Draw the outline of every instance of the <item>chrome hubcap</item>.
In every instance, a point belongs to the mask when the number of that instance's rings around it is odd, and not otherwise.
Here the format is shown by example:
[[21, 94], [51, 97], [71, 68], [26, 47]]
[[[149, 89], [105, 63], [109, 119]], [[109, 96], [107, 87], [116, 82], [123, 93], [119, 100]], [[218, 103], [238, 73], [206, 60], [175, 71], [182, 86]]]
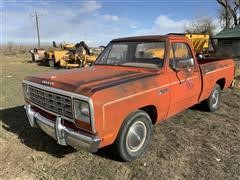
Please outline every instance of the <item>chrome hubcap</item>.
[[130, 128], [127, 135], [126, 142], [128, 150], [135, 152], [139, 150], [143, 145], [145, 141], [147, 132], [147, 129], [144, 123], [139, 121], [138, 121], [134, 123]]
[[219, 98], [219, 92], [216, 90], [215, 90], [212, 95], [213, 103], [212, 107], [213, 106], [215, 108], [217, 106]]

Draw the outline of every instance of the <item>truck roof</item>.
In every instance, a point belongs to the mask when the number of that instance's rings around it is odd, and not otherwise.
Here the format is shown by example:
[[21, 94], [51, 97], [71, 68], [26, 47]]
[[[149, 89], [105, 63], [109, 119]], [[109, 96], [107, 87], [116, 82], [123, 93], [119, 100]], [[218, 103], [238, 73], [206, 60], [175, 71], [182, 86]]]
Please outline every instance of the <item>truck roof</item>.
[[173, 39], [182, 38], [180, 39], [184, 38], [185, 38], [185, 37], [177, 35], [148, 35], [146, 36], [139, 36], [127, 37], [114, 39], [110, 42], [126, 42], [141, 41], [166, 41], [164, 40], [175, 38]]

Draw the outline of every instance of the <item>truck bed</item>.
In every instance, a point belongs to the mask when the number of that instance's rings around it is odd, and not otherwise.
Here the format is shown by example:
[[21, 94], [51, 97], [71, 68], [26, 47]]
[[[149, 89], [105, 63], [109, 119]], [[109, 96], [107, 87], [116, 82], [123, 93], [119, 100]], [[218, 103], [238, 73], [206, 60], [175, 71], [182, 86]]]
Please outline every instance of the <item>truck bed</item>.
[[[200, 97], [200, 101], [206, 99], [210, 94], [213, 88], [216, 83], [220, 84], [220, 86], [222, 90], [226, 88], [231, 86], [233, 80], [234, 74], [234, 61], [231, 59], [216, 58], [218, 57], [214, 58], [212, 58], [201, 60], [198, 61], [202, 75], [202, 84], [203, 82], [202, 89], [202, 93]], [[218, 80], [217, 81], [217, 82], [214, 81]]]

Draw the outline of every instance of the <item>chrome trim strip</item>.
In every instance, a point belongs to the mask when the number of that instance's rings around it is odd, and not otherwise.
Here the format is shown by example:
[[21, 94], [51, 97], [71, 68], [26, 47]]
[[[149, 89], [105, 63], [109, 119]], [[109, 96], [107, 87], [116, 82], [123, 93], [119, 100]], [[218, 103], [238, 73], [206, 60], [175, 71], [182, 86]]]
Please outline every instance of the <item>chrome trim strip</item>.
[[[71, 97], [72, 101], [73, 101], [74, 98], [88, 102], [90, 107], [91, 113], [91, 127], [93, 132], [96, 133], [95, 125], [94, 112], [94, 108], [93, 103], [91, 98], [86, 96], [74, 93], [67, 91], [63, 91], [65, 90], [58, 89], [51, 87], [49, 87], [45, 85], [43, 85], [36, 83], [25, 80], [23, 80], [23, 84], [24, 83], [31, 86], [48, 91], [58, 94], [59, 94]], [[75, 122], [73, 118], [74, 124]], [[45, 110], [47, 109], [42, 109]], [[74, 116], [74, 111], [73, 114]]]
[[25, 106], [24, 107], [26, 111], [27, 116], [31, 127], [37, 127], [37, 126], [34, 120], [34, 116], [37, 114], [31, 110], [31, 106], [29, 105], [27, 105]]
[[56, 116], [56, 121], [54, 127], [55, 131], [58, 144], [66, 146], [67, 144], [65, 138], [65, 133], [67, 130], [67, 128], [61, 124], [62, 118], [58, 116], [57, 118]]
[[[31, 109], [31, 106], [32, 105], [28, 104], [23, 107], [26, 109], [27, 116], [31, 127], [38, 127], [51, 137], [57, 140], [58, 144], [63, 145], [63, 146], [70, 145], [78, 149], [84, 149], [88, 151], [89, 152], [95, 152], [98, 150], [101, 139], [98, 136], [89, 134], [82, 132], [77, 132], [73, 130], [70, 128], [68, 128], [61, 124], [61, 120], [62, 120], [60, 116], [56, 117], [56, 122], [54, 123], [50, 120], [43, 116], [39, 113]], [[29, 113], [31, 114], [29, 117]], [[33, 123], [30, 122], [35, 122]]]
[[[104, 121], [105, 123], [105, 111], [107, 105], [108, 107], [108, 105], [116, 103], [127, 99], [130, 98], [140, 95], [151, 92], [152, 91], [158, 90], [156, 91], [163, 89], [161, 88], [166, 88], [175, 84], [183, 83], [183, 81], [181, 80], [180, 80], [167, 84], [161, 86], [146, 90], [147, 91], [144, 91], [137, 93], [127, 96], [111, 101], [104, 104], [103, 104], [102, 108], [103, 116], [103, 127], [105, 126]], [[185, 81], [184, 79], [184, 82], [188, 80], [192, 80], [200, 77], [198, 76], [193, 76], [189, 78], [188, 77]]]
[[231, 68], [234, 68], [234, 66], [230, 66], [223, 68], [210, 71], [206, 72], [205, 75], [206, 75], [219, 71]]
[[64, 95], [69, 96], [73, 98], [80, 98], [80, 99], [85, 101], [89, 101], [90, 98], [89, 97], [74, 93], [67, 91], [63, 91], [65, 90], [58, 89], [44, 85], [43, 85], [36, 83], [24, 80], [23, 79], [23, 83], [24, 83], [28, 85], [36, 87], [40, 89], [43, 89], [47, 91], [53, 92], [55, 93]]
[[91, 122], [91, 125], [93, 132], [96, 132], [95, 127], [94, 113], [94, 112], [93, 108], [94, 109], [93, 103], [91, 98], [90, 98], [88, 103], [89, 103], [90, 110], [91, 116], [91, 120], [90, 118]]
[[51, 122], [49, 120], [38, 113], [36, 113], [34, 117], [34, 118], [38, 118], [36, 119], [41, 120], [41, 122], [47, 125], [52, 128], [54, 128], [54, 124]]

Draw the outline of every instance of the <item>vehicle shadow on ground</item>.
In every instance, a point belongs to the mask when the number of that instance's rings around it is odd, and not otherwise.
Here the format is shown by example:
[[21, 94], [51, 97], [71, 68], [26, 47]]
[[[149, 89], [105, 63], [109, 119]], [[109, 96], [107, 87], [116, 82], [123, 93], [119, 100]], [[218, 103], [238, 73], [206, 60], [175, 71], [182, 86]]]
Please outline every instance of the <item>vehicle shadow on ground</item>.
[[[32, 128], [29, 123], [23, 106], [12, 107], [14, 108], [5, 109], [0, 111], [0, 119], [2, 122], [2, 128], [7, 131], [11, 132], [17, 135], [21, 143], [31, 148], [32, 149], [39, 151], [43, 151], [55, 157], [60, 158], [64, 157], [65, 155], [73, 153], [77, 151], [78, 150], [76, 150], [70, 146], [62, 146], [58, 145], [56, 141], [40, 130], [40, 129], [36, 128]], [[98, 152], [94, 153], [96, 155], [104, 158], [111, 159], [116, 161], [120, 160], [115, 156], [111, 146], [109, 146], [99, 150]]]
[[[32, 149], [39, 151], [43, 151], [55, 157], [61, 158], [68, 154], [70, 154], [75, 152], [78, 150], [76, 150], [70, 146], [62, 146], [58, 145], [56, 141], [47, 135], [39, 129], [30, 127], [26, 114], [25, 110], [23, 106], [18, 106], [12, 108], [1, 110], [0, 115], [0, 119], [2, 122], [2, 128], [7, 131], [11, 132], [17, 135], [21, 143], [31, 148]], [[116, 154], [112, 145], [100, 149], [95, 153], [94, 154], [103, 158], [110, 159], [114, 161], [121, 161], [121, 160]], [[206, 107], [201, 104], [197, 104], [190, 108], [191, 110], [198, 111], [206, 112]]]
[[193, 106], [188, 109], [190, 109], [196, 111], [205, 112], [209, 112], [208, 108], [207, 110], [207, 105], [203, 103], [199, 103], [201, 104], [196, 104]]
[[66, 69], [64, 68], [59, 66], [51, 67], [49, 66], [49, 62], [47, 61], [37, 61], [27, 60], [27, 63], [32, 64], [37, 64], [38, 66], [42, 66], [47, 68], [56, 69], [56, 70], [61, 69]]
[[55, 140], [54, 140], [39, 129], [30, 127], [25, 111], [23, 106], [19, 106], [11, 108], [2, 110], [1, 109], [0, 116], [2, 123], [2, 128], [7, 131], [11, 132], [17, 135], [21, 143], [35, 150], [39, 151], [43, 151], [55, 157], [61, 158], [68, 154], [72, 153], [77, 151], [75, 149], [69, 146], [61, 146], [57, 144]]
[[94, 154], [103, 158], [109, 159], [115, 161], [122, 162], [122, 160], [118, 156], [115, 151], [114, 148], [114, 146], [113, 145], [109, 145], [109, 146], [104, 147], [100, 149], [95, 153]]
[[41, 61], [37, 61], [27, 60], [26, 62], [30, 64], [34, 64], [34, 63], [40, 66], [49, 66], [48, 63], [49, 62]]

